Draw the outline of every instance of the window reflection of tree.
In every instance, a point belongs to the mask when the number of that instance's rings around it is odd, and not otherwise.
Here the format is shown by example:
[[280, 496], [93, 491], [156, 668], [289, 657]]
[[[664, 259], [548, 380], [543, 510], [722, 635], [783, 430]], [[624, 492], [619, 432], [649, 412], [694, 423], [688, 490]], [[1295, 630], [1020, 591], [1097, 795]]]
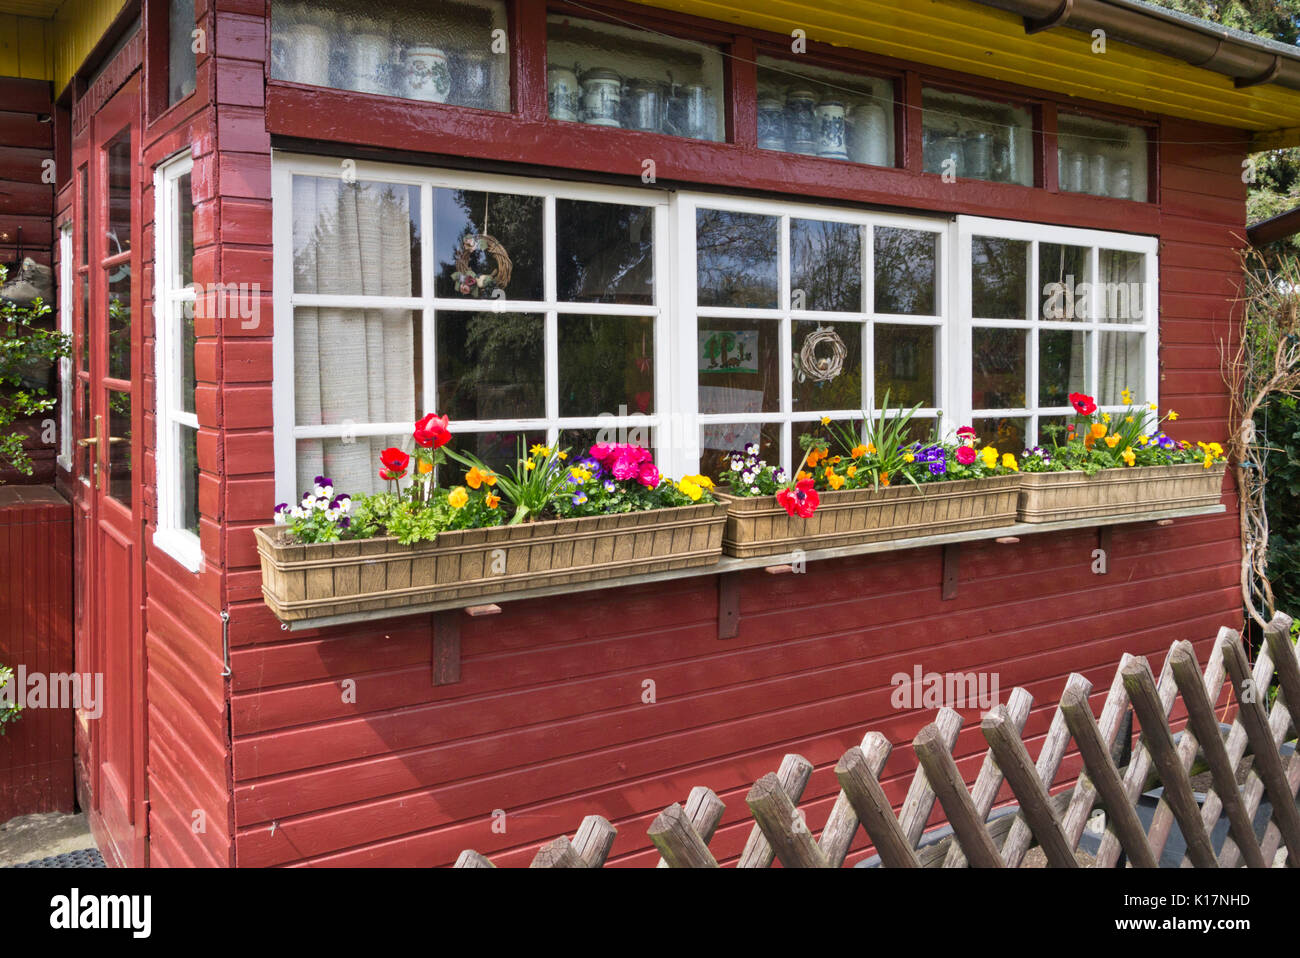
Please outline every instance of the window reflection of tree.
[[[861, 227], [852, 224], [792, 219], [790, 226], [792, 307], [814, 310], [861, 311]], [[798, 290], [803, 292], [803, 303], [799, 302]]]
[[653, 303], [653, 210], [644, 207], [559, 199], [556, 205], [557, 287], [559, 300], [579, 302], [612, 302], [649, 305]]
[[1025, 403], [1025, 332], [1018, 329], [983, 328], [974, 330], [972, 355], [974, 370], [973, 385], [975, 408], [998, 409], [1022, 408]]
[[444, 313], [440, 316], [437, 348], [439, 411], [450, 414], [453, 419], [499, 419], [540, 417], [544, 415], [543, 362], [543, 318], [539, 315], [489, 312], [485, 313]]
[[1027, 319], [1026, 308], [1027, 256], [1028, 243], [1024, 241], [978, 236], [972, 238], [972, 316], [979, 318], [1000, 319]]
[[778, 245], [776, 217], [699, 208], [697, 212], [697, 265], [698, 303], [703, 306], [724, 306], [772, 308], [777, 307], [777, 259]]
[[874, 229], [875, 306], [877, 312], [902, 315], [935, 315], [935, 235], [927, 232], [881, 227]]
[[629, 413], [650, 414], [653, 410], [653, 381], [654, 323], [649, 317], [565, 316], [559, 317], [558, 354], [561, 416], [592, 416], [604, 413], [619, 414], [619, 406], [626, 406]]
[[[507, 299], [538, 300], [543, 299], [543, 197], [439, 188], [435, 204], [437, 272], [435, 285], [438, 296], [461, 298], [451, 275], [456, 271], [455, 256], [467, 236], [485, 233], [494, 237], [505, 247], [512, 264], [511, 280], [505, 291]], [[497, 268], [492, 256], [480, 249], [470, 254], [470, 269], [477, 274], [490, 274]]]

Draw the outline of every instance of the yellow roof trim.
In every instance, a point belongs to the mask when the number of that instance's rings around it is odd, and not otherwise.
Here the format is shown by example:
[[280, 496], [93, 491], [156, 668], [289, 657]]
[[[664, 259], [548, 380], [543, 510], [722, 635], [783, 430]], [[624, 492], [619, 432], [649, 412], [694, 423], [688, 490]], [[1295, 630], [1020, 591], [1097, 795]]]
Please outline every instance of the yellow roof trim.
[[1268, 84], [1237, 89], [1229, 78], [1160, 54], [1116, 42], [1107, 43], [1105, 53], [1094, 53], [1090, 36], [1067, 28], [1026, 35], [1020, 16], [963, 0], [718, 0], [636, 0], [642, 4], [788, 35], [797, 28], [805, 31], [807, 39], [1110, 104], [1236, 128], [1261, 131], [1300, 126], [1300, 93]]

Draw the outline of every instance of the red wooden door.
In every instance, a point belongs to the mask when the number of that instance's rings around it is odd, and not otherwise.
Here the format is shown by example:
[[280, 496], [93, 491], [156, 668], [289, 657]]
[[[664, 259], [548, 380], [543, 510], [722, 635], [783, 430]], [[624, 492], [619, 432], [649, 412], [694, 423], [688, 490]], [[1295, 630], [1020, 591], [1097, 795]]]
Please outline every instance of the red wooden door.
[[103, 853], [114, 865], [146, 865], [144, 648], [142, 606], [140, 464], [142, 332], [140, 89], [138, 73], [90, 119], [87, 145], [88, 266], [85, 273], [86, 393], [76, 404], [75, 425], [87, 454], [87, 482], [79, 483], [77, 565], [81, 578], [78, 645], [104, 684], [99, 716], [81, 714], [78, 722], [88, 730], [89, 752], [84, 766], [89, 779], [91, 824]]

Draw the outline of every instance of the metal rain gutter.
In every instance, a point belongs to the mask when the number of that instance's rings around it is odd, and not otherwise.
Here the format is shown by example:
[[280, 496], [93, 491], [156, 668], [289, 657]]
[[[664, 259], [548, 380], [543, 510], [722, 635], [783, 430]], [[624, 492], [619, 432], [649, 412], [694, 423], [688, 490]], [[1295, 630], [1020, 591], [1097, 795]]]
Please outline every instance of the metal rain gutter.
[[1022, 16], [1027, 34], [1064, 26], [1089, 34], [1100, 28], [1108, 39], [1138, 46], [1232, 78], [1238, 88], [1268, 83], [1300, 91], [1300, 49], [1134, 0], [974, 0], [979, 3]]

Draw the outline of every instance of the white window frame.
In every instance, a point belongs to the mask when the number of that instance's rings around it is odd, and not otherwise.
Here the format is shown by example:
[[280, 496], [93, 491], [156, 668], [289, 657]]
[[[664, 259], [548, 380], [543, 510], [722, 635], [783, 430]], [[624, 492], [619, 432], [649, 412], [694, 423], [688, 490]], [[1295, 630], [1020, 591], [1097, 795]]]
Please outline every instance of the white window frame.
[[196, 288], [181, 283], [179, 237], [177, 228], [179, 179], [193, 170], [193, 158], [188, 151], [155, 168], [155, 250], [154, 279], [155, 387], [157, 526], [151, 541], [192, 573], [202, 570], [202, 551], [199, 537], [181, 525], [180, 428], [199, 429], [197, 414], [181, 411], [180, 391], [183, 368], [181, 350], [184, 341], [177, 320], [187, 311], [195, 310]]
[[[1026, 420], [1026, 443], [1038, 435], [1039, 419], [1076, 415], [1072, 406], [1044, 407], [1038, 406], [1038, 330], [1062, 330], [1088, 333], [1087, 380], [1083, 393], [1098, 398], [1099, 411], [1114, 413], [1124, 411], [1125, 405], [1101, 405], [1099, 392], [1101, 332], [1143, 333], [1143, 394], [1134, 396], [1135, 402], [1159, 403], [1158, 360], [1159, 319], [1158, 241], [1155, 237], [959, 215], [954, 223], [957, 308], [953, 325], [954, 356], [966, 357], [955, 366], [954, 415], [967, 425], [975, 418], [1013, 418]], [[1090, 247], [1087, 281], [1091, 290], [1098, 290], [1098, 249], [1143, 253], [1144, 257], [1143, 315], [1140, 323], [1103, 322], [1093, 309], [1085, 320], [1042, 320], [1037, 317], [1042, 288], [1039, 279], [1038, 243]], [[975, 235], [1026, 241], [1030, 243], [1026, 301], [1028, 314], [1025, 319], [977, 319], [972, 317], [972, 239]], [[1026, 407], [1021, 409], [973, 409], [972, 331], [976, 327], [1025, 329], [1029, 334], [1026, 362]]]
[[59, 230], [59, 329], [68, 339], [69, 347], [68, 354], [59, 358], [59, 399], [60, 405], [58, 453], [56, 457], [57, 464], [66, 472], [72, 473], [73, 467], [73, 390], [76, 374], [72, 344], [73, 330], [73, 314], [75, 302], [75, 271], [72, 222], [67, 222]]
[[[342, 169], [338, 159], [274, 152], [272, 175], [274, 272], [273, 398], [277, 501], [294, 502], [301, 495], [296, 474], [296, 443], [301, 439], [410, 435], [414, 422], [297, 425], [294, 394], [293, 319], [295, 306], [324, 306], [410, 309], [421, 314], [425, 393], [417, 401], [417, 415], [437, 411], [436, 313], [501, 311], [544, 315], [545, 415], [526, 419], [458, 421], [452, 425], [456, 433], [545, 431], [548, 442], [555, 443], [560, 430], [641, 428], [653, 436], [663, 452], [656, 458], [666, 474], [680, 473], [681, 462], [656, 430], [666, 424], [671, 382], [665, 363], [655, 361], [655, 404], [653, 413], [562, 418], [559, 413], [558, 317], [563, 314], [652, 317], [655, 323], [655, 358], [669, 355], [669, 196], [664, 192], [520, 177], [452, 171], [358, 160], [347, 171], [358, 181], [372, 180], [420, 187], [421, 295], [410, 297], [296, 293], [293, 287], [293, 175], [340, 177]], [[544, 287], [542, 300], [470, 300], [435, 296], [434, 192], [437, 187], [543, 196]], [[559, 302], [556, 289], [555, 204], [557, 199], [569, 199], [653, 207], [655, 305]]]
[[[836, 420], [862, 420], [863, 409], [837, 410], [792, 410], [792, 323], [799, 320], [862, 325], [864, 331], [861, 351], [863, 408], [871, 401], [873, 415], [881, 414], [875, 406], [874, 330], [877, 325], [916, 326], [935, 328], [935, 405], [916, 410], [917, 418], [933, 418], [941, 432], [949, 430], [950, 376], [950, 219], [879, 213], [823, 205], [749, 199], [698, 193], [679, 193], [676, 198], [678, 261], [677, 305], [680, 317], [679, 351], [674, 353], [680, 420], [700, 424], [779, 424], [781, 428], [781, 465], [789, 472], [799, 462], [793, 455], [796, 424], [818, 422], [824, 415]], [[936, 241], [936, 313], [931, 316], [878, 313], [875, 309], [874, 266], [874, 233], [867, 232], [862, 243], [862, 312], [791, 310], [791, 291], [788, 219], [832, 221], [860, 226], [896, 228], [933, 233]], [[777, 308], [704, 307], [698, 304], [696, 257], [696, 215], [699, 208], [773, 216], [781, 219], [778, 258], [779, 278]], [[698, 403], [698, 366], [696, 329], [701, 318], [766, 320], [780, 322], [780, 408], [778, 412], [700, 414]], [[699, 469], [700, 457], [698, 427], [686, 439], [692, 446], [687, 457], [691, 472]]]

